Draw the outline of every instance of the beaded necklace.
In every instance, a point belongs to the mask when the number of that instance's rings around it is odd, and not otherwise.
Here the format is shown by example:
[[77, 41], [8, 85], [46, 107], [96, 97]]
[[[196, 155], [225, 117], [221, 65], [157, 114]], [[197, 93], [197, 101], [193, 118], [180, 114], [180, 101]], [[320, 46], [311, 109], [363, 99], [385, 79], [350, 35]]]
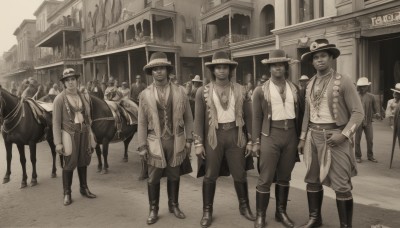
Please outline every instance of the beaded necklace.
[[322, 100], [322, 99], [331, 80], [333, 75], [333, 70], [331, 69], [327, 74], [323, 75], [318, 75], [315, 80], [312, 91], [311, 96], [311, 102], [313, 106], [312, 115], [315, 116], [315, 114], [318, 118], [320, 117], [319, 113]]

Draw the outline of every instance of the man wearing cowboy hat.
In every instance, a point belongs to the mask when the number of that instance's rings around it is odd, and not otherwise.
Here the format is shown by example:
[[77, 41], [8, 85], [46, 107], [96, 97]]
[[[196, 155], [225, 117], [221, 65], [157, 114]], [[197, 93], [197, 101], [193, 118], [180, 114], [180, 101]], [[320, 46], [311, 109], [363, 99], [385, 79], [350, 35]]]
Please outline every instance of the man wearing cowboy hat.
[[378, 107], [374, 96], [370, 93], [368, 93], [369, 86], [371, 84], [366, 77], [360, 77], [357, 82], [357, 88], [364, 110], [365, 115], [362, 123], [357, 130], [355, 134], [355, 151], [356, 161], [361, 164], [361, 157], [362, 157], [360, 145], [363, 130], [366, 138], [367, 146], [367, 156], [369, 161], [373, 162], [377, 162], [373, 155], [373, 126], [372, 128], [373, 117], [380, 118], [379, 108]]
[[139, 94], [146, 88], [146, 84], [142, 82], [141, 77], [141, 75], [136, 75], [136, 80], [134, 84], [132, 84], [131, 89], [131, 96], [132, 100], [136, 102], [137, 104], [139, 101]]
[[199, 75], [196, 75], [192, 80], [191, 87], [189, 93], [189, 100], [191, 109], [193, 115], [195, 112], [195, 99], [197, 91], [202, 85], [202, 80], [201, 80]]
[[286, 227], [294, 227], [294, 223], [288, 216], [286, 212], [291, 175], [293, 169], [296, 161], [298, 161], [297, 140], [300, 135], [301, 121], [299, 117], [301, 111], [300, 106], [300, 102], [301, 98], [297, 86], [286, 79], [290, 58], [287, 58], [284, 50], [272, 50], [268, 58], [261, 61], [267, 66], [271, 75], [270, 80], [266, 81], [263, 85], [255, 89], [253, 97], [253, 118], [252, 122], [253, 152], [259, 157], [260, 163], [260, 174], [256, 190], [256, 198], [257, 216], [254, 227], [257, 228], [264, 228], [266, 225], [265, 219], [270, 196], [270, 187], [276, 178], [275, 184], [276, 209], [275, 218]]
[[53, 116], [52, 118], [54, 141], [57, 153], [64, 156], [63, 177], [62, 175], [64, 194], [64, 206], [72, 204], [71, 192], [71, 188], [74, 169], [77, 167], [80, 184], [80, 193], [87, 198], [96, 198], [96, 196], [90, 192], [87, 183], [87, 167], [90, 163], [94, 145], [91, 145], [90, 134], [91, 119], [90, 118], [90, 106], [88, 102], [78, 90], [78, 79], [80, 75], [75, 73], [75, 69], [68, 68], [63, 71], [63, 75], [60, 80], [65, 88], [54, 100], [53, 107]]
[[143, 68], [147, 75], [152, 75], [155, 82], [143, 90], [139, 98], [138, 140], [139, 144], [138, 147], [139, 153], [143, 160], [147, 160], [149, 177], [148, 182], [148, 193], [150, 208], [149, 216], [147, 220], [147, 224], [152, 224], [158, 221], [158, 217], [160, 190], [160, 180], [165, 174], [167, 177], [167, 186], [169, 211], [174, 214], [177, 218], [184, 219], [186, 215], [180, 210], [178, 201], [180, 180], [180, 175], [185, 174], [181, 169], [181, 165], [190, 152], [192, 139], [193, 119], [188, 99], [185, 93], [184, 88], [168, 81], [168, 76], [172, 72], [173, 68], [165, 53], [160, 52], [156, 52], [151, 55], [149, 63]]
[[319, 39], [310, 44], [310, 51], [302, 55], [302, 61], [312, 63], [317, 72], [315, 76], [309, 81], [306, 91], [306, 96], [305, 111], [302, 126], [302, 130], [298, 147], [300, 153], [304, 153], [303, 159], [304, 159], [307, 169], [305, 180], [307, 184], [307, 193], [309, 208], [309, 220], [305, 227], [318, 227], [322, 225], [321, 208], [323, 196], [323, 184], [330, 187], [336, 192], [336, 200], [340, 221], [340, 227], [352, 227], [353, 200], [351, 190], [352, 190], [351, 177], [357, 174], [354, 154], [351, 146], [351, 142], [353, 135], [358, 127], [362, 122], [364, 115], [363, 108], [355, 87], [349, 77], [340, 74], [332, 69], [333, 61], [341, 54], [334, 44], [329, 44], [328, 40], [324, 39]]
[[239, 84], [231, 81], [232, 73], [237, 66], [237, 62], [230, 60], [226, 52], [221, 51], [213, 54], [212, 61], [204, 64], [211, 72], [211, 82], [208, 84], [198, 89], [195, 102], [195, 122], [194, 126], [195, 150], [199, 163], [199, 170], [197, 177], [204, 176], [202, 192], [203, 196], [203, 216], [200, 222], [202, 227], [209, 227], [212, 222], [213, 204], [216, 185], [216, 181], [219, 176], [228, 176], [232, 173], [235, 188], [239, 202], [239, 210], [241, 214], [251, 221], [255, 220], [249, 205], [247, 178], [246, 170], [253, 168], [253, 160], [250, 155], [252, 146], [251, 137], [251, 104], [246, 96], [246, 90]]

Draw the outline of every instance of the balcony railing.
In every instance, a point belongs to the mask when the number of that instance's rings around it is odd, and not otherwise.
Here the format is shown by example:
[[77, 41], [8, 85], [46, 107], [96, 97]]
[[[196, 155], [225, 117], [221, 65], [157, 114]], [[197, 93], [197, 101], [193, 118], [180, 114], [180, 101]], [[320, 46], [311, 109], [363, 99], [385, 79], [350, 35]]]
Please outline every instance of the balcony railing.
[[[228, 33], [227, 35], [221, 37], [217, 39], [211, 40], [213, 41], [204, 42], [201, 48], [202, 51], [205, 51], [217, 49], [227, 47], [230, 45], [229, 37]], [[236, 34], [232, 34], [232, 38], [231, 42], [234, 43], [243, 41], [251, 39], [249, 35]]]
[[35, 66], [39, 66], [46, 65], [63, 61], [72, 60], [80, 60], [80, 54], [66, 54], [65, 56], [62, 54], [58, 54], [56, 55], [47, 55], [43, 57], [36, 60], [35, 62]]
[[[141, 36], [143, 37], [132, 39], [127, 40], [124, 42], [119, 42], [106, 44], [102, 44], [94, 46], [91, 51], [86, 48], [86, 50], [85, 55], [97, 53], [105, 51], [111, 51], [116, 50], [127, 47], [139, 45], [144, 44], [153, 44], [170, 45], [174, 45], [174, 41], [169, 40], [159, 37], [153, 37], [152, 41], [150, 36]], [[92, 38], [89, 40], [85, 41], [85, 46], [87, 47], [89, 42], [93, 42]]]
[[56, 31], [61, 30], [59, 31], [68, 30], [81, 30], [81, 28], [77, 26], [60, 23], [62, 24], [54, 24], [50, 25], [50, 26], [46, 31], [42, 32], [38, 32], [38, 34], [35, 41], [38, 43], [43, 40]]

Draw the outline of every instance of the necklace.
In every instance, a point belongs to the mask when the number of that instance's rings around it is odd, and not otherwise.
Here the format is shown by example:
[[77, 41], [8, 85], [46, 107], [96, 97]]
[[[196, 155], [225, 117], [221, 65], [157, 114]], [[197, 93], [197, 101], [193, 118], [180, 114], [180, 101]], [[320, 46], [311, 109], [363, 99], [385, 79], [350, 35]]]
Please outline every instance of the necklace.
[[219, 101], [221, 105], [224, 110], [227, 110], [230, 102], [229, 103], [230, 99], [231, 87], [230, 88], [231, 83], [226, 84], [228, 85], [222, 86], [215, 84], [214, 88], [216, 89], [214, 90], [216, 93]]
[[[319, 114], [321, 102], [322, 102], [322, 99], [331, 80], [333, 74], [332, 74], [328, 76], [327, 75], [333, 72], [331, 70], [328, 74], [324, 75], [324, 76], [321, 81], [317, 82], [315, 81], [313, 87], [311, 98], [311, 102], [313, 107], [312, 114], [313, 117], [317, 116], [319, 119], [320, 115]], [[317, 79], [316, 80], [319, 79], [317, 75]], [[322, 89], [321, 86], [321, 82], [322, 84]]]

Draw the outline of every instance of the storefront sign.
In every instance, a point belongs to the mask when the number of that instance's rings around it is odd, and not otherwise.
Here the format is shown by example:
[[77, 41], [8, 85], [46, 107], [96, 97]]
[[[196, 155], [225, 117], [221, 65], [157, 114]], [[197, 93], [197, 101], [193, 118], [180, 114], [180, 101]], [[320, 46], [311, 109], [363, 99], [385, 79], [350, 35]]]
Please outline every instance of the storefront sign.
[[372, 24], [371, 25], [372, 27], [383, 26], [387, 26], [396, 24], [400, 24], [400, 12], [394, 12], [396, 13], [392, 13], [381, 16], [373, 17], [371, 19]]

